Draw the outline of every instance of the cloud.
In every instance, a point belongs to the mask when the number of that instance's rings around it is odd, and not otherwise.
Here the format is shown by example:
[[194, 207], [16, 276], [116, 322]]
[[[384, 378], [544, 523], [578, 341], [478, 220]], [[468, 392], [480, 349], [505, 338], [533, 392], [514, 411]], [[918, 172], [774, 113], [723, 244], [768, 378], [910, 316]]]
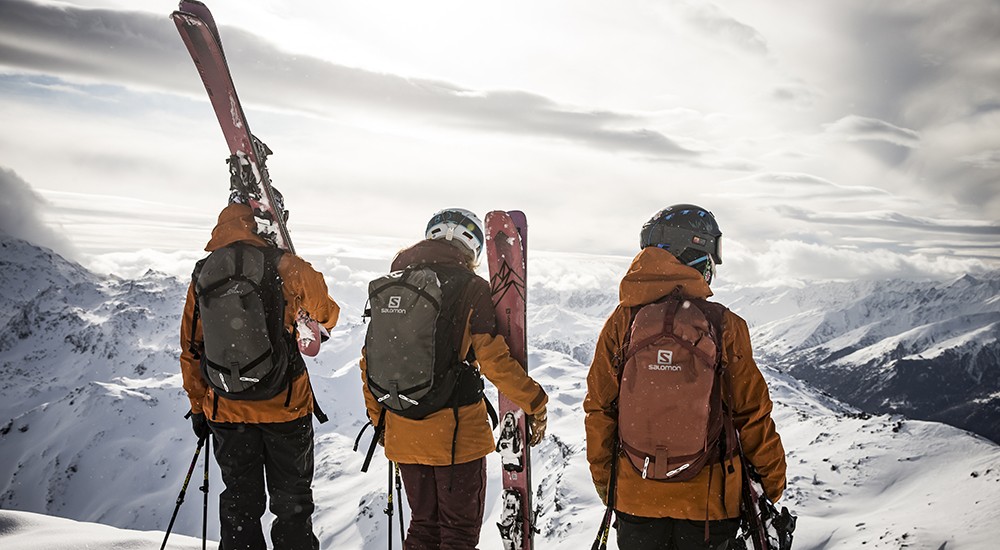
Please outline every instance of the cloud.
[[959, 161], [979, 169], [988, 170], [993, 170], [1000, 169], [1000, 149], [995, 150], [990, 150], [964, 156], [959, 158]]
[[[692, 158], [698, 154], [658, 131], [645, 127], [642, 119], [634, 115], [562, 105], [546, 97], [522, 91], [495, 90], [487, 91], [469, 90], [448, 82], [404, 77], [338, 65], [318, 58], [284, 52], [259, 36], [243, 30], [224, 26], [221, 30], [227, 57], [243, 101], [332, 118], [346, 116], [360, 107], [392, 117], [402, 116], [436, 125], [543, 137], [575, 143], [603, 151], [626, 152], [655, 159]], [[171, 19], [146, 13], [47, 5], [15, 0], [0, 3], [0, 65], [24, 70], [204, 96], [204, 90]]]
[[693, 4], [685, 1], [679, 3], [685, 10], [688, 20], [696, 27], [707, 34], [726, 41], [742, 50], [761, 55], [766, 55], [769, 50], [768, 44], [764, 36], [753, 27], [742, 22], [733, 17], [714, 4], [708, 3]]
[[0, 232], [51, 249], [65, 257], [75, 256], [75, 249], [66, 236], [46, 223], [43, 217], [48, 205], [44, 199], [32, 190], [28, 183], [11, 170], [0, 166]]
[[848, 115], [832, 123], [824, 125], [826, 133], [843, 137], [849, 141], [881, 141], [907, 148], [915, 148], [919, 146], [920, 134], [916, 131], [900, 127], [885, 121], [856, 115]]
[[1000, 226], [995, 223], [948, 220], [945, 221], [908, 215], [897, 212], [887, 211], [850, 212], [831, 212], [819, 213], [792, 206], [781, 205], [774, 208], [786, 217], [812, 223], [820, 223], [834, 225], [892, 227], [938, 233], [952, 233], [973, 236], [1000, 236]]
[[799, 83], [786, 83], [775, 86], [771, 92], [771, 97], [777, 101], [790, 104], [796, 108], [803, 110], [808, 110], [812, 108], [823, 94], [817, 90], [805, 84]]
[[845, 186], [808, 173], [784, 172], [766, 172], [724, 182], [725, 191], [719, 195], [730, 197], [750, 197], [758, 199], [793, 198], [799, 200], [829, 198], [860, 199], [872, 200], [879, 198], [890, 198], [891, 194], [882, 189], [868, 186]]
[[793, 240], [778, 240], [769, 243], [767, 250], [753, 260], [764, 279], [783, 280], [788, 282], [789, 273], [802, 280], [878, 280], [890, 278], [905, 278], [920, 279], [929, 278], [944, 279], [972, 272], [986, 272], [993, 266], [979, 258], [965, 258], [935, 253], [923, 253], [899, 252], [877, 246], [869, 248], [836, 247]]

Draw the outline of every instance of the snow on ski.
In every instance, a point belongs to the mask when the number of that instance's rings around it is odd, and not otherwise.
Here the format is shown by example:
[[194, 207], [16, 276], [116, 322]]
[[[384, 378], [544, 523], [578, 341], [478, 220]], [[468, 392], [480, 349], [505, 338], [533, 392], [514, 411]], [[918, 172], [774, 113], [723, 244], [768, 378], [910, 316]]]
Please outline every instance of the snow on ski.
[[[225, 56], [217, 26], [213, 16], [206, 5], [195, 0], [182, 0], [171, 16], [195, 64], [228, 144], [231, 155], [229, 159], [231, 188], [240, 190], [249, 197], [257, 224], [257, 233], [278, 247], [295, 253], [282, 213], [275, 213], [275, 195], [266, 165], [266, 158], [273, 152], [252, 134], [239, 100]], [[319, 324], [300, 310], [297, 320], [300, 351], [309, 357], [318, 354], [321, 337]]]
[[[498, 334], [503, 335], [510, 349], [511, 356], [527, 370], [526, 309], [526, 246], [527, 227], [525, 215], [519, 211], [491, 211], [485, 217], [488, 261], [492, 296], [496, 313]], [[501, 455], [503, 488], [503, 512], [498, 526], [506, 550], [529, 550], [533, 548], [534, 525], [530, 477], [530, 458], [527, 433], [527, 420], [524, 412], [501, 393], [499, 397], [499, 412], [501, 419], [501, 432], [498, 438], [497, 450]]]

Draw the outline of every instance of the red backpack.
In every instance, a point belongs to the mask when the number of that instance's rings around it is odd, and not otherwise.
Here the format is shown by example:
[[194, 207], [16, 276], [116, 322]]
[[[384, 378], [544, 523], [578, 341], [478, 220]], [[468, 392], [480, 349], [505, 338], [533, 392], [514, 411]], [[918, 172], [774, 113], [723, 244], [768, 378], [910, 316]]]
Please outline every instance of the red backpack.
[[643, 478], [661, 481], [684, 481], [692, 479], [713, 459], [721, 460], [736, 449], [724, 449], [725, 433], [735, 437], [730, 413], [724, 411], [722, 400], [722, 320], [726, 307], [705, 300], [685, 298], [676, 292], [653, 303], [642, 306], [635, 312], [629, 327], [622, 366], [619, 370], [618, 433], [620, 448]]

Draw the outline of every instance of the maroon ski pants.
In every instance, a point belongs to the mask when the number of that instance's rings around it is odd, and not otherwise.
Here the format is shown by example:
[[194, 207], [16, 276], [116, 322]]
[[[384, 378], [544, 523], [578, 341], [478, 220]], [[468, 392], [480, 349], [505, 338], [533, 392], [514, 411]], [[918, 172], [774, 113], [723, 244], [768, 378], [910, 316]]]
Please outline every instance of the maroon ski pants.
[[485, 506], [486, 476], [486, 459], [482, 458], [468, 463], [446, 466], [431, 466], [408, 464], [399, 464], [411, 513], [411, 518], [403, 550], [475, 550], [479, 541]]

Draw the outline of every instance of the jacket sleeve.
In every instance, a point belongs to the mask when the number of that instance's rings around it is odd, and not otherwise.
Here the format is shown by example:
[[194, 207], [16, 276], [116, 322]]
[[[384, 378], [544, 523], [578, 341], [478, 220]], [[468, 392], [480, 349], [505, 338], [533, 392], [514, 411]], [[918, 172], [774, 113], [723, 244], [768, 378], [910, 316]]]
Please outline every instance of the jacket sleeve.
[[781, 496], [786, 486], [786, 463], [784, 449], [771, 415], [773, 406], [766, 382], [753, 358], [748, 327], [744, 320], [732, 312], [727, 312], [725, 317], [724, 344], [724, 359], [730, 375], [733, 417], [735, 426], [739, 431], [741, 444], [745, 455], [762, 476], [764, 489], [768, 497], [775, 503]]
[[587, 379], [587, 393], [583, 403], [587, 446], [587, 456], [594, 484], [598, 487], [607, 487], [610, 481], [613, 448], [617, 430], [617, 417], [615, 405], [619, 392], [618, 380], [614, 362], [622, 343], [626, 322], [625, 311], [620, 305], [607, 320], [599, 336], [592, 363]]
[[[200, 323], [194, 320], [194, 309], [195, 303], [194, 288], [193, 283], [189, 287], [181, 321], [180, 338], [180, 344], [181, 350], [180, 361], [183, 383], [183, 387], [189, 398], [192, 413], [202, 413], [202, 403], [208, 389], [207, 385], [201, 376], [199, 360], [195, 359], [194, 355], [191, 350], [193, 343], [197, 349], [203, 348], [203, 337]], [[194, 333], [191, 332], [194, 325]], [[192, 333], [194, 337], [192, 342]]]
[[359, 363], [360, 367], [362, 383], [362, 389], [368, 417], [372, 424], [376, 426], [381, 412], [381, 407], [369, 389], [367, 383], [367, 378], [366, 373], [367, 369], [366, 350], [363, 346], [362, 351], [362, 355]]
[[285, 287], [289, 313], [294, 321], [294, 316], [299, 309], [305, 311], [312, 318], [330, 330], [337, 324], [341, 307], [329, 296], [326, 283], [322, 274], [315, 270], [308, 262], [293, 254], [284, 254], [279, 264], [279, 272], [282, 277]]
[[528, 375], [524, 367], [512, 357], [504, 336], [496, 333], [496, 320], [488, 283], [477, 276], [471, 283], [477, 285], [470, 289], [471, 310], [468, 324], [472, 347], [481, 372], [508, 398], [528, 414], [536, 414], [545, 407], [548, 397], [542, 387]]

